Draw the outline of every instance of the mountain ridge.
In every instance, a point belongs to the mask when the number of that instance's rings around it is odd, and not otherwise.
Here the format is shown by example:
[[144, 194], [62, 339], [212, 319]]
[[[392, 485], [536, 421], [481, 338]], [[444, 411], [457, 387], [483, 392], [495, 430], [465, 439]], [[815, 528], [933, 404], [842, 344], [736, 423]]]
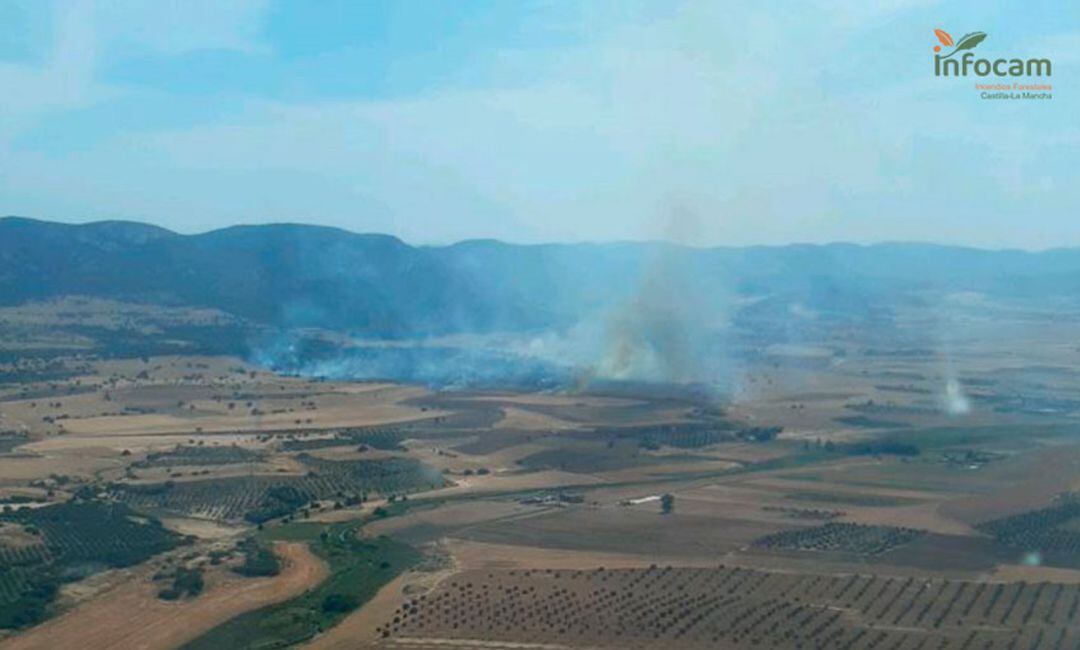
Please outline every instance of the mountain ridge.
[[0, 219], [0, 228], [7, 222], [50, 225], [65, 228], [97, 228], [109, 225], [120, 225], [144, 228], [179, 237], [200, 237], [225, 231], [265, 229], [291, 229], [335, 232], [350, 236], [368, 236], [392, 239], [415, 248], [447, 248], [487, 244], [526, 248], [559, 247], [608, 247], [657, 245], [697, 251], [749, 251], [809, 248], [816, 249], [839, 247], [866, 248], [921, 248], [972, 251], [991, 254], [1002, 253], [1018, 253], [1034, 255], [1063, 252], [1080, 252], [1080, 246], [1059, 246], [1036, 250], [1011, 247], [1003, 248], [991, 248], [971, 245], [912, 240], [887, 240], [867, 243], [838, 240], [825, 242], [793, 242], [782, 244], [713, 245], [701, 246], [663, 240], [622, 240], [565, 242], [553, 241], [524, 243], [507, 241], [495, 238], [468, 238], [444, 244], [412, 244], [396, 235], [385, 233], [357, 231], [335, 226], [286, 221], [230, 225], [194, 233], [181, 233], [150, 222], [127, 219], [105, 219], [76, 223], [16, 215], [2, 215]]
[[898, 302], [928, 293], [976, 292], [1004, 300], [1029, 301], [1051, 297], [1072, 302], [1080, 296], [1080, 249], [1055, 249], [1046, 251], [992, 250], [921, 243], [834, 244], [698, 248], [663, 242], [514, 244], [490, 240], [468, 240], [445, 246], [413, 246], [394, 236], [291, 223], [234, 226], [187, 236], [143, 222], [110, 221], [69, 224], [18, 217], [0, 218], [0, 305], [69, 295], [84, 295], [130, 301], [217, 308], [252, 321], [280, 327], [319, 327], [387, 338], [569, 327], [600, 310], [617, 310], [629, 305], [661, 314], [684, 309], [706, 322], [731, 311], [734, 299], [851, 317], [882, 313]]

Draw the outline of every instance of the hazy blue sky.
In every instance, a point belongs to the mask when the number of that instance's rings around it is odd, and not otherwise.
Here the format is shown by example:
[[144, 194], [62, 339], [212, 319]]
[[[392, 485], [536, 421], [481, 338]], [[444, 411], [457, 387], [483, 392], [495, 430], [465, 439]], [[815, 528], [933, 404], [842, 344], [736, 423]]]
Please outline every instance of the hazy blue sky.
[[[458, 1], [364, 2], [0, 0], [0, 212], [77, 222], [105, 218], [141, 219], [189, 233], [238, 223], [297, 221], [392, 233], [412, 242], [439, 243], [480, 236], [527, 242], [665, 238], [699, 244], [922, 240], [999, 247], [1080, 246], [1080, 2], [924, 2], [916, 0], [829, 2], [584, 2]], [[975, 79], [934, 79], [931, 50], [936, 26], [954, 35], [983, 30], [990, 35], [975, 53], [990, 58], [1039, 55], [1053, 60], [1052, 101], [980, 101]]]

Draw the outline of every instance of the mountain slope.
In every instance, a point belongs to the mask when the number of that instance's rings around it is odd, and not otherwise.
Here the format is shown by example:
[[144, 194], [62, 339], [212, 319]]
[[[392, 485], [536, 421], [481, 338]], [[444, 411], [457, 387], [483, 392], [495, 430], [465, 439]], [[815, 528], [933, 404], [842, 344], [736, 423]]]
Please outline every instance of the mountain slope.
[[705, 319], [728, 309], [735, 298], [754, 298], [760, 311], [772, 303], [850, 317], [884, 313], [894, 304], [931, 292], [976, 292], [1015, 301], [1074, 300], [1080, 289], [1080, 251], [1066, 249], [1043, 252], [991, 251], [921, 244], [834, 245], [698, 249], [655, 243], [548, 245], [521, 246], [492, 241], [471, 241], [445, 247], [413, 247], [391, 236], [358, 234], [332, 228], [298, 225], [238, 226], [187, 237], [144, 223], [112, 222], [72, 225], [9, 217], [0, 220], [0, 305], [65, 295], [84, 295], [139, 302], [213, 307], [256, 322], [285, 327], [318, 326], [378, 337], [528, 330], [571, 325], [596, 311], [631, 304], [658, 311], [685, 308]]

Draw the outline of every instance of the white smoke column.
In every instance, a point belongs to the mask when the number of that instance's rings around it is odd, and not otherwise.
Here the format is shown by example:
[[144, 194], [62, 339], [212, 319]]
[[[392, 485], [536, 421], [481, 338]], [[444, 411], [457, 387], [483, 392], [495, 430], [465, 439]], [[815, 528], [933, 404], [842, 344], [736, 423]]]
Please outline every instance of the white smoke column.
[[960, 382], [954, 378], [950, 378], [946, 380], [945, 391], [943, 398], [943, 406], [946, 413], [953, 416], [964, 415], [971, 411], [970, 401], [966, 395]]
[[700, 231], [695, 214], [680, 206], [675, 206], [667, 214], [663, 229], [664, 242], [652, 245], [634, 293], [610, 312], [605, 325], [605, 351], [595, 370], [598, 377], [680, 383], [709, 380], [711, 367], [716, 364], [708, 343], [709, 324], [719, 289], [706, 290], [716, 279], [702, 277], [695, 265], [698, 254], [682, 245], [669, 242], [700, 241], [694, 234]]
[[[969, 331], [970, 326], [966, 320], [962, 320], [962, 312], [958, 313], [957, 296], [951, 295], [943, 299], [938, 310], [939, 343], [944, 357], [944, 371], [945, 383], [944, 392], [940, 397], [942, 409], [950, 416], [960, 416], [968, 414], [971, 410], [971, 403], [959, 380], [954, 361], [957, 347], [963, 344], [963, 333]], [[970, 298], [961, 296], [960, 302], [961, 308]]]

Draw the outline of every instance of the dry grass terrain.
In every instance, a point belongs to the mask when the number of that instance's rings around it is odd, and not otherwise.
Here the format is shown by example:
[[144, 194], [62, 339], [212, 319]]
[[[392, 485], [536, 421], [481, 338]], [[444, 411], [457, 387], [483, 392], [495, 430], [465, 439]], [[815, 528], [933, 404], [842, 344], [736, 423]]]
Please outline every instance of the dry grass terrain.
[[282, 573], [272, 578], [249, 579], [219, 571], [213, 575], [205, 592], [194, 599], [177, 602], [161, 601], [156, 594], [160, 586], [150, 581], [145, 571], [133, 574], [130, 578], [78, 607], [21, 635], [0, 643], [3, 650], [40, 650], [75, 647], [91, 650], [173, 648], [199, 636], [214, 626], [242, 613], [295, 596], [324, 579], [327, 567], [301, 544], [279, 544], [276, 549], [283, 562]]

